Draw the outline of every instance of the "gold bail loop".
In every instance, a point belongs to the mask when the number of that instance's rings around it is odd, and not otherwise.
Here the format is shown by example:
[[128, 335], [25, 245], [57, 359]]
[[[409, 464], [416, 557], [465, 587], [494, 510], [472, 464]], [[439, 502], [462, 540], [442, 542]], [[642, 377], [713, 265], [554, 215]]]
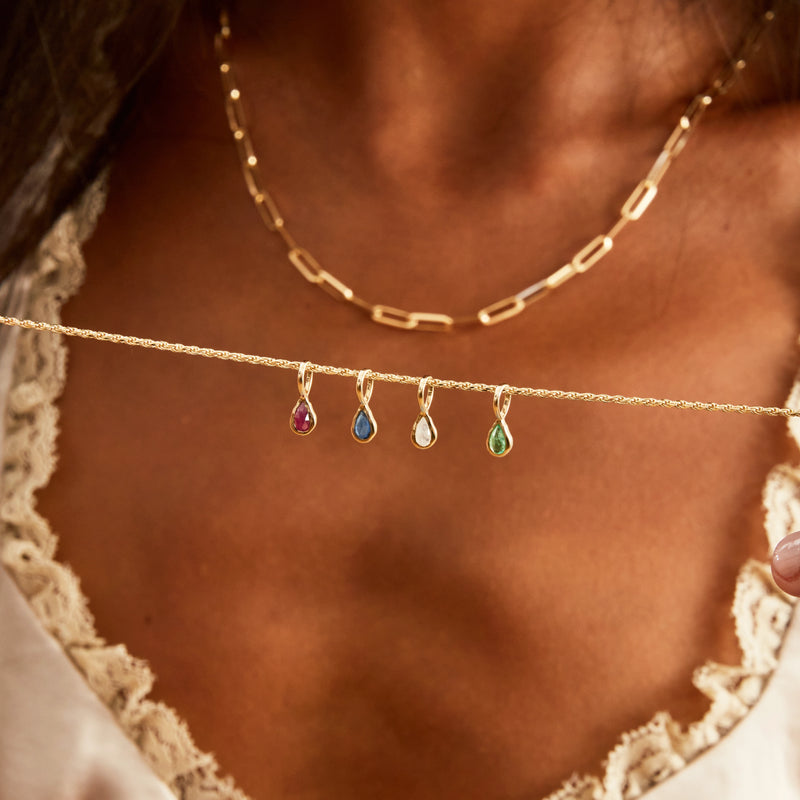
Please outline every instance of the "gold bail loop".
[[496, 386], [493, 399], [493, 408], [498, 422], [503, 422], [508, 412], [511, 402], [512, 396], [508, 391], [509, 388], [507, 384]]
[[432, 379], [432, 376], [426, 376], [420, 380], [418, 387], [418, 399], [420, 414], [424, 415], [428, 414], [433, 399], [435, 387], [429, 383]]
[[298, 391], [301, 398], [306, 399], [311, 389], [313, 381], [313, 372], [310, 367], [311, 362], [305, 361], [300, 364], [298, 370], [297, 381]]
[[356, 390], [358, 399], [360, 404], [364, 405], [368, 404], [372, 395], [374, 385], [370, 370], [366, 369], [360, 371], [357, 378], [357, 383]]

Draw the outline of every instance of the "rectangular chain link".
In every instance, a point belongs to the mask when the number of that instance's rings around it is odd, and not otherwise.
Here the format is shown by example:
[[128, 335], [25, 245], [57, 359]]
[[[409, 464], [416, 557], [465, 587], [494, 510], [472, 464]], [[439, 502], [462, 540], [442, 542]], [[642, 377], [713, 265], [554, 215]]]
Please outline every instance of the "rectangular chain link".
[[378, 304], [372, 306], [371, 315], [372, 320], [378, 323], [388, 326], [406, 330], [411, 330], [416, 328], [418, 324], [412, 317], [411, 313], [404, 310]]
[[334, 276], [322, 268], [318, 274], [318, 285], [337, 299], [348, 301], [352, 300], [354, 294], [353, 290]]
[[572, 264], [578, 272], [582, 273], [587, 271], [593, 266], [611, 250], [613, 246], [613, 240], [607, 235], [603, 234], [596, 237], [577, 254], [572, 260]]
[[550, 292], [552, 287], [548, 284], [547, 279], [543, 279], [522, 290], [516, 294], [517, 299], [528, 305], [544, 296]]
[[455, 322], [451, 316], [445, 314], [424, 312], [411, 312], [410, 319], [415, 323], [415, 329], [422, 331], [439, 332], [444, 332], [452, 330]]
[[274, 232], [279, 227], [284, 226], [284, 220], [276, 204], [269, 193], [263, 189], [253, 197], [259, 214], [269, 230]]
[[480, 323], [486, 326], [493, 325], [515, 316], [522, 312], [526, 308], [525, 303], [516, 296], [510, 296], [479, 310], [477, 315]]
[[621, 211], [622, 216], [630, 220], [638, 220], [646, 210], [657, 194], [657, 186], [651, 179], [647, 178], [639, 183], [625, 202]]
[[568, 263], [563, 266], [554, 272], [545, 279], [548, 285], [552, 288], [557, 288], [578, 273], [572, 263]]
[[305, 279], [314, 284], [319, 284], [321, 281], [322, 268], [313, 256], [306, 250], [300, 247], [295, 247], [289, 251], [288, 257], [291, 262]]

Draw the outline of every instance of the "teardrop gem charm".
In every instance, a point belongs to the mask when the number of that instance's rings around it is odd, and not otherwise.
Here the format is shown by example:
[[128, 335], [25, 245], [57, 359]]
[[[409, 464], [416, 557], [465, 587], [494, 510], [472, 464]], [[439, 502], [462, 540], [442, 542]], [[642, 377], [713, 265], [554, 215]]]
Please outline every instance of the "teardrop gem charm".
[[377, 432], [377, 422], [369, 406], [369, 401], [371, 397], [373, 388], [373, 382], [369, 375], [370, 370], [363, 370], [358, 374], [356, 391], [359, 402], [359, 407], [353, 419], [351, 431], [355, 440], [361, 443], [370, 442], [375, 436]]
[[417, 418], [412, 429], [411, 437], [414, 445], [420, 449], [426, 449], [432, 446], [436, 442], [437, 432], [435, 426], [431, 418], [427, 415], [421, 413]]
[[368, 407], [360, 406], [354, 418], [353, 425], [353, 435], [355, 439], [361, 442], [368, 442], [376, 435], [376, 428], [374, 419], [369, 411]]
[[291, 430], [298, 435], [306, 435], [312, 432], [316, 425], [316, 415], [308, 397], [313, 379], [313, 374], [309, 368], [309, 362], [304, 362], [299, 365], [297, 380], [298, 390], [300, 396], [292, 410], [289, 421]]
[[300, 435], [306, 435], [313, 431], [316, 424], [316, 417], [313, 408], [308, 399], [299, 398], [292, 411], [292, 415], [290, 421], [290, 426], [294, 432]]
[[512, 443], [510, 432], [504, 422], [497, 421], [488, 433], [487, 446], [490, 452], [496, 456], [504, 456], [511, 449]]
[[428, 385], [432, 377], [428, 376], [420, 380], [418, 388], [418, 395], [419, 413], [412, 427], [411, 434], [411, 442], [419, 449], [427, 449], [433, 446], [437, 438], [437, 431], [432, 419], [428, 413], [433, 399], [434, 387]]
[[507, 385], [500, 385], [494, 390], [493, 407], [496, 419], [487, 436], [486, 443], [487, 449], [493, 456], [502, 457], [508, 454], [513, 447], [513, 438], [505, 420], [511, 400]]

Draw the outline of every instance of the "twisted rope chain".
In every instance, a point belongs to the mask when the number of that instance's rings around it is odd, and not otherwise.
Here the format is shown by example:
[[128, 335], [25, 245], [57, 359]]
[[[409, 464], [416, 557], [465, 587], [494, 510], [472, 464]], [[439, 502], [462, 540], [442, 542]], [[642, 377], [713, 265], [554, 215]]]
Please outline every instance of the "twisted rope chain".
[[641, 218], [656, 196], [660, 183], [680, 153], [706, 111], [717, 97], [725, 94], [747, 64], [747, 59], [754, 53], [765, 30], [776, 17], [771, 8], [760, 15], [735, 52], [707, 87], [690, 101], [647, 174], [637, 185], [622, 205], [618, 219], [610, 229], [594, 238], [573, 256], [571, 260], [549, 275], [512, 295], [492, 303], [467, 316], [455, 317], [441, 313], [410, 311], [390, 306], [371, 303], [357, 295], [354, 290], [321, 266], [317, 259], [293, 237], [275, 200], [264, 185], [242, 103], [242, 93], [235, 80], [233, 67], [226, 51], [226, 43], [232, 38], [228, 13], [222, 11], [219, 30], [215, 36], [215, 47], [225, 95], [225, 105], [229, 126], [238, 152], [247, 189], [266, 228], [281, 237], [287, 249], [287, 259], [304, 278], [337, 299], [354, 305], [376, 323], [402, 330], [446, 332], [457, 326], [490, 326], [514, 317], [576, 275], [585, 273], [610, 252], [618, 235], [628, 224]]
[[[74, 327], [0, 315], [0, 324], [27, 329], [174, 353], [296, 371], [306, 362], [306, 371], [342, 377], [356, 378], [362, 370], [209, 348]], [[506, 394], [526, 397], [661, 408], [719, 412], [790, 418], [800, 417], [800, 409], [769, 407], [724, 403], [703, 402], [593, 393], [513, 386], [505, 387]], [[430, 377], [427, 381], [428, 386], [462, 391], [492, 393], [497, 391], [499, 385]], [[418, 386], [423, 377], [370, 371], [368, 376], [374, 381]]]

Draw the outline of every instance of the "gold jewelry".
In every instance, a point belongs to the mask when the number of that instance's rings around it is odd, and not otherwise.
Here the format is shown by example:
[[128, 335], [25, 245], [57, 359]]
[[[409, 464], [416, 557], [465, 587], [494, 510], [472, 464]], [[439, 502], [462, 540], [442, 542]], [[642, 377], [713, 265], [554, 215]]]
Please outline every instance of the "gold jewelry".
[[366, 443], [371, 441], [377, 433], [377, 423], [369, 406], [369, 401], [372, 395], [374, 383], [370, 370], [362, 370], [358, 373], [356, 391], [359, 402], [359, 407], [354, 417], [351, 431], [355, 440], [361, 443]]
[[225, 95], [226, 113], [239, 156], [247, 189], [266, 228], [280, 236], [286, 247], [289, 261], [306, 280], [326, 291], [336, 299], [350, 303], [368, 315], [373, 322], [403, 330], [450, 332], [456, 326], [493, 325], [513, 317], [575, 276], [586, 272], [610, 252], [618, 235], [629, 223], [640, 219], [655, 197], [660, 183], [707, 109], [717, 97], [725, 94], [746, 65], [766, 27], [776, 18], [771, 7], [759, 16], [733, 56], [705, 90], [696, 95], [687, 106], [646, 176], [637, 185], [622, 205], [618, 219], [608, 231], [597, 236], [582, 248], [564, 265], [551, 274], [514, 294], [492, 303], [467, 316], [455, 317], [443, 313], [411, 312], [398, 308], [366, 301], [339, 279], [323, 268], [313, 255], [296, 241], [287, 228], [285, 220], [273, 198], [261, 180], [258, 163], [242, 106], [240, 90], [235, 82], [231, 63], [225, 52], [225, 44], [231, 37], [229, 16], [224, 10], [220, 17], [220, 29], [215, 35], [215, 46]]
[[306, 361], [300, 364], [298, 368], [297, 384], [300, 397], [293, 407], [290, 418], [290, 429], [300, 435], [308, 435], [314, 430], [317, 421], [315, 413], [308, 396], [310, 392], [313, 380], [313, 373], [310, 368], [310, 362]]
[[428, 449], [435, 444], [437, 437], [437, 430], [429, 414], [430, 406], [432, 402], [435, 387], [430, 384], [432, 377], [428, 376], [420, 379], [418, 387], [418, 395], [419, 413], [412, 427], [411, 434], [411, 442], [419, 449]]
[[[296, 361], [274, 357], [242, 353], [139, 337], [0, 315], [0, 324], [66, 336], [156, 350], [181, 355], [188, 355], [265, 367], [297, 371], [304, 362], [314, 373], [353, 378], [367, 371], [371, 381], [419, 386], [421, 377], [401, 374], [359, 370], [353, 368]], [[534, 398], [610, 404], [666, 409], [700, 411], [778, 417], [787, 419], [800, 418], [800, 409], [630, 396], [504, 385], [507, 395]], [[498, 387], [493, 384], [429, 377], [428, 382], [431, 387], [473, 392], [494, 393]]]
[[511, 401], [511, 396], [508, 385], [501, 385], [496, 387], [493, 398], [493, 407], [496, 419], [487, 436], [486, 445], [488, 450], [494, 457], [505, 457], [513, 447], [513, 438], [505, 420]]

